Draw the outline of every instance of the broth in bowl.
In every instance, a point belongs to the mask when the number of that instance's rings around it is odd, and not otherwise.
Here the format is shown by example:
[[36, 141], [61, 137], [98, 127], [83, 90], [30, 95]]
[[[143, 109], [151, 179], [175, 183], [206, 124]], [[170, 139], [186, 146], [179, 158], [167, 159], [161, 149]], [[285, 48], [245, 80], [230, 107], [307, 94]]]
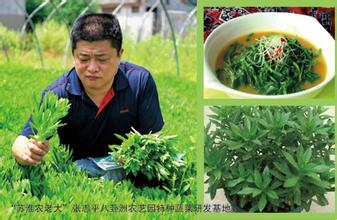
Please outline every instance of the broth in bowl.
[[244, 35], [237, 38], [224, 46], [216, 60], [216, 73], [217, 77], [222, 83], [231, 88], [244, 92], [253, 94], [270, 95], [281, 95], [295, 93], [315, 86], [319, 84], [325, 79], [327, 72], [327, 67], [325, 59], [321, 52], [321, 49], [317, 48], [304, 38], [287, 33], [279, 32], [256, 32], [248, 35]]

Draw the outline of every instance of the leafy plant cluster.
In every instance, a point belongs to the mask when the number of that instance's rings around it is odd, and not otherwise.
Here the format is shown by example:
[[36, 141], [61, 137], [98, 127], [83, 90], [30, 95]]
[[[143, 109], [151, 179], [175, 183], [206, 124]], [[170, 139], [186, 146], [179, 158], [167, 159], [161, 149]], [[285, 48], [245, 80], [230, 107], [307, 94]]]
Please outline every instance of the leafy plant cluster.
[[[235, 89], [239, 89], [242, 86], [249, 85], [260, 94], [267, 95], [277, 95], [294, 93], [303, 90], [303, 83], [307, 81], [312, 83], [320, 77], [318, 73], [314, 72], [313, 68], [316, 63], [317, 57], [321, 54], [321, 50], [314, 51], [309, 48], [304, 48], [297, 39], [279, 35], [271, 34], [257, 41], [250, 46], [245, 46], [240, 43], [235, 43], [230, 46], [224, 57], [224, 65], [222, 69], [217, 70], [218, 78], [225, 84]], [[249, 36], [246, 41], [251, 41], [253, 36]]]
[[33, 139], [40, 142], [43, 142], [57, 133], [57, 128], [58, 128], [66, 124], [61, 124], [61, 119], [67, 115], [69, 110], [70, 106], [69, 100], [64, 98], [59, 98], [54, 94], [50, 91], [45, 94], [41, 105], [40, 105], [37, 98], [35, 98], [35, 108], [32, 113], [32, 120], [30, 124], [33, 129], [34, 134], [30, 137]]
[[191, 185], [193, 181], [193, 170], [192, 166], [187, 166], [187, 163], [183, 159], [179, 157], [177, 150], [174, 147], [174, 141], [177, 136], [165, 136], [161, 134], [147, 134], [143, 135], [134, 129], [133, 131], [127, 134], [126, 137], [116, 134], [115, 135], [122, 141], [121, 145], [113, 145], [109, 148], [113, 151], [110, 153], [116, 162], [122, 165], [126, 172], [126, 174], [131, 174], [136, 177], [140, 175], [145, 175], [148, 181], [156, 180], [166, 191], [182, 195], [190, 191]]
[[[61, 119], [67, 115], [70, 107], [69, 100], [62, 98], [59, 99], [56, 95], [49, 91], [45, 95], [41, 104], [35, 96], [35, 102], [34, 109], [32, 112], [32, 120], [30, 124], [33, 130], [33, 134], [29, 137], [41, 143], [46, 141], [57, 133], [57, 129], [65, 124], [61, 124]], [[72, 151], [64, 146], [52, 146], [49, 160], [41, 165], [33, 166], [21, 166], [22, 170], [22, 178], [29, 180], [29, 188], [34, 196], [41, 198], [46, 186], [45, 177], [45, 173], [52, 168], [53, 169], [58, 172], [64, 172], [73, 170], [74, 166], [71, 166]]]
[[327, 108], [319, 106], [311, 107], [298, 106], [280, 107], [254, 106], [215, 106], [210, 108], [213, 112], [209, 117], [210, 123], [206, 126], [205, 135], [205, 171], [209, 177], [207, 181], [211, 198], [214, 198], [217, 189], [223, 188], [232, 206], [238, 210], [244, 210], [252, 212], [264, 212], [293, 211], [297, 208], [304, 208], [308, 211], [313, 201], [322, 206], [327, 205], [328, 201], [324, 195], [329, 191], [334, 191], [335, 183], [335, 123], [331, 115], [326, 114]]

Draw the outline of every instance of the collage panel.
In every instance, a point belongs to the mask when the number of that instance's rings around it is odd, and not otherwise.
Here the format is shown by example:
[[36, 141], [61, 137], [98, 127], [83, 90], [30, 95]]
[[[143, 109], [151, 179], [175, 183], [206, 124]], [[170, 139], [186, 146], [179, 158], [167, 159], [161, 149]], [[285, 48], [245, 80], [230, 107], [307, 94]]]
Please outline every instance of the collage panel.
[[335, 212], [335, 106], [206, 106], [204, 119], [205, 127], [204, 156], [205, 183], [204, 187], [205, 191], [204, 203], [214, 212], [279, 212]]
[[198, 126], [196, 118], [197, 111], [196, 0], [70, 0], [0, 0], [0, 219], [117, 219], [194, 219], [202, 208], [202, 204], [197, 204], [196, 143]]
[[204, 203], [210, 212], [260, 212], [277, 213], [284, 212], [335, 213], [335, 106], [267, 106], [249, 105], [245, 106], [213, 105], [204, 107], [204, 124], [205, 128], [204, 149]]
[[334, 81], [335, 69], [335, 7], [203, 7], [204, 71], [204, 98], [208, 99], [223, 98], [233, 98], [254, 99], [258, 98], [269, 99], [308, 98], [335, 98], [335, 85]]

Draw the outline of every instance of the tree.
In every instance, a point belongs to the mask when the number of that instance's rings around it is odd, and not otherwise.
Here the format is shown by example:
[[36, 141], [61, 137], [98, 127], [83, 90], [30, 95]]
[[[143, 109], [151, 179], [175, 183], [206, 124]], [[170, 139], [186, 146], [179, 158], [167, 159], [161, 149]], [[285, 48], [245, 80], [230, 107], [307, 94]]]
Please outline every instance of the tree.
[[[99, 7], [95, 2], [91, 5], [92, 0], [79, 0], [75, 1], [71, 0], [68, 0], [64, 5], [57, 10], [54, 14], [52, 18], [57, 21], [66, 23], [70, 28], [75, 20], [86, 7], [91, 4], [90, 8], [86, 12], [96, 12], [101, 11]], [[62, 0], [50, 0], [50, 2], [37, 13], [34, 15], [33, 20], [34, 24], [39, 23], [44, 21], [53, 10]], [[46, 0], [26, 0], [26, 9], [28, 14], [32, 13], [37, 7]]]

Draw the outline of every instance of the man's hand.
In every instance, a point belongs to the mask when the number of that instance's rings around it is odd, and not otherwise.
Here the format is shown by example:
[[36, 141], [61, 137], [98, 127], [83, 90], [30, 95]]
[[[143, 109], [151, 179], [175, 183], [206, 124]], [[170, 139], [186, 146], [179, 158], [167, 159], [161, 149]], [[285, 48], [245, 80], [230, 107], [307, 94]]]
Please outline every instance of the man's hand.
[[44, 156], [49, 152], [50, 147], [48, 141], [46, 141], [43, 143], [38, 142], [34, 140], [29, 140], [27, 137], [23, 136], [18, 136], [16, 140], [14, 142], [12, 148], [12, 152], [15, 158], [20, 164], [25, 165], [35, 165], [40, 163], [44, 160]]

